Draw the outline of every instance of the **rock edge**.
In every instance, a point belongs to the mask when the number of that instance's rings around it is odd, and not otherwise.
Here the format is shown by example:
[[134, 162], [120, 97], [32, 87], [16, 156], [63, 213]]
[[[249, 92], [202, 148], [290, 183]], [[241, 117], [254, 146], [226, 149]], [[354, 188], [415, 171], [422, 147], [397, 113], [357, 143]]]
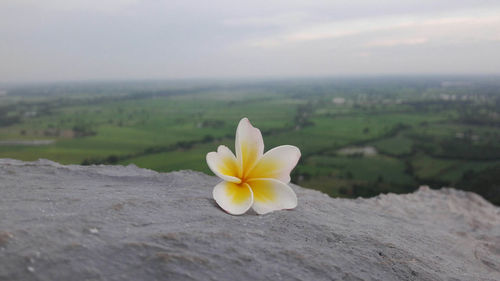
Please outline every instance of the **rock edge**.
[[500, 210], [476, 194], [450, 189], [433, 190], [423, 187], [414, 193], [402, 195], [388, 194], [369, 199], [333, 199], [322, 193], [292, 185], [299, 198], [299, 206], [294, 210], [276, 212], [261, 216], [251, 213], [241, 216], [231, 216], [219, 209], [211, 197], [212, 188], [219, 180], [215, 177], [192, 171], [160, 173], [134, 166], [93, 166], [63, 165], [47, 160], [28, 162], [0, 158], [0, 280], [500, 280]]

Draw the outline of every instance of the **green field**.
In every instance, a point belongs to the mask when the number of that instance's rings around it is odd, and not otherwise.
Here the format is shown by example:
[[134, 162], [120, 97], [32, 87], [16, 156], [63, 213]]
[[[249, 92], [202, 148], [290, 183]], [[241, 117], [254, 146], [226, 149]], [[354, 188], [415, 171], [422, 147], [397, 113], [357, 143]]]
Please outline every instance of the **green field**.
[[[65, 84], [4, 86], [8, 94], [0, 97], [0, 158], [12, 158], [24, 160], [50, 159], [65, 164], [131, 164], [164, 172], [189, 168], [211, 174], [205, 162], [205, 154], [223, 144], [233, 148], [236, 125], [242, 117], [247, 117], [263, 132], [266, 149], [283, 144], [293, 144], [301, 149], [302, 158], [292, 175], [293, 182], [303, 186], [320, 190], [334, 196], [350, 197], [373, 196], [382, 192], [410, 192], [424, 183], [436, 187], [453, 185], [475, 190], [473, 185], [493, 186], [487, 192], [488, 199], [498, 204], [500, 200], [498, 182], [492, 173], [500, 164], [500, 83], [488, 78], [451, 78], [445, 79], [468, 79], [473, 82], [466, 88], [443, 87], [441, 83], [445, 78], [385, 79], [322, 80], [239, 82], [206, 82], [172, 86], [167, 82], [147, 86], [130, 82], [69, 86]], [[34, 145], [27, 141], [50, 140], [52, 144]], [[442, 94], [457, 96], [454, 100], [443, 100]], [[471, 181], [471, 175], [479, 175], [484, 181]], [[353, 149], [354, 153], [342, 154], [344, 148]], [[374, 150], [373, 154], [363, 154], [363, 149]]]

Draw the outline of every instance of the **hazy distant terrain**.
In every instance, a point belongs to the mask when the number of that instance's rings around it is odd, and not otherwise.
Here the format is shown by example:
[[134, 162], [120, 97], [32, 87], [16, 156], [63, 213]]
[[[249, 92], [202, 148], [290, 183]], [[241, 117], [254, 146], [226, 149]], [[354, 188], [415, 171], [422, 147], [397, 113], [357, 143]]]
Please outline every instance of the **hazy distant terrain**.
[[421, 184], [428, 184], [433, 187], [452, 186], [477, 192], [496, 204], [500, 203], [500, 77], [387, 78], [309, 79], [263, 81], [160, 81], [5, 85], [0, 88], [0, 158], [13, 158], [27, 160], [45, 158], [63, 163], [92, 164], [133, 164], [161, 171], [191, 169], [210, 173], [205, 161], [206, 152], [215, 150], [220, 143], [233, 148], [236, 124], [243, 117], [248, 117], [254, 125], [262, 130], [266, 149], [283, 144], [291, 144], [300, 147], [303, 156], [293, 175], [293, 181], [303, 186], [321, 190], [333, 196], [350, 197], [375, 195], [381, 192], [408, 192], [414, 190]]

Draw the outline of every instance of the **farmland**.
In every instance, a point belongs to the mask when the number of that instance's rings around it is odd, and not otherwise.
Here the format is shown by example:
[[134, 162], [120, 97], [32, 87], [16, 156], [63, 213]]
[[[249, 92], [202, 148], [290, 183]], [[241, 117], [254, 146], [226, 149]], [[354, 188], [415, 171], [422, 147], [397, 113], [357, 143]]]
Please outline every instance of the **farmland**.
[[12, 158], [24, 160], [48, 159], [67, 164], [107, 164], [126, 165], [131, 164], [164, 172], [182, 169], [190, 169], [210, 173], [205, 161], [205, 154], [223, 143], [233, 149], [235, 128], [241, 117], [247, 117], [263, 132], [266, 149], [283, 144], [293, 144], [301, 149], [302, 157], [292, 176], [292, 181], [302, 186], [320, 190], [332, 196], [348, 197], [373, 196], [382, 192], [411, 192], [424, 183], [432, 187], [453, 186], [478, 192], [496, 204], [500, 204], [499, 178], [500, 160], [500, 85], [498, 77], [444, 77], [404, 78], [299, 79], [264, 81], [166, 81], [66, 83], [15, 85], [1, 85], [0, 89], [7, 94], [0, 96], [0, 158]]

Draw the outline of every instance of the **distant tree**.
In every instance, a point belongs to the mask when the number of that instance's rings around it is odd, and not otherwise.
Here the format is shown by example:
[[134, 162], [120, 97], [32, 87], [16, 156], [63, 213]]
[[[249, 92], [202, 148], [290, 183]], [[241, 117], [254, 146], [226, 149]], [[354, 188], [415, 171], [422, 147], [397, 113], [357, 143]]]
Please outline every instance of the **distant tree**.
[[96, 133], [92, 128], [91, 124], [80, 121], [74, 125], [72, 129], [75, 135], [75, 137], [80, 137], [91, 136], [96, 135]]
[[339, 190], [339, 194], [344, 195], [351, 195], [349, 194], [353, 192], [349, 191], [351, 190], [345, 187], [340, 187]]
[[202, 143], [208, 143], [213, 141], [214, 139], [215, 138], [211, 135], [205, 135], [203, 139], [202, 138]]
[[311, 179], [311, 174], [307, 172], [303, 172], [301, 175], [301, 178], [303, 178], [303, 180], [307, 180]]
[[455, 186], [456, 187], [464, 190], [476, 192], [494, 204], [500, 205], [500, 165], [496, 165], [479, 172], [476, 172], [472, 170], [468, 170], [463, 173], [461, 179]]
[[384, 182], [384, 179], [382, 175], [378, 175], [377, 179], [377, 183], [380, 183]]
[[119, 157], [115, 155], [110, 155], [110, 156], [106, 158], [105, 162], [109, 164], [117, 164], [119, 160]]

